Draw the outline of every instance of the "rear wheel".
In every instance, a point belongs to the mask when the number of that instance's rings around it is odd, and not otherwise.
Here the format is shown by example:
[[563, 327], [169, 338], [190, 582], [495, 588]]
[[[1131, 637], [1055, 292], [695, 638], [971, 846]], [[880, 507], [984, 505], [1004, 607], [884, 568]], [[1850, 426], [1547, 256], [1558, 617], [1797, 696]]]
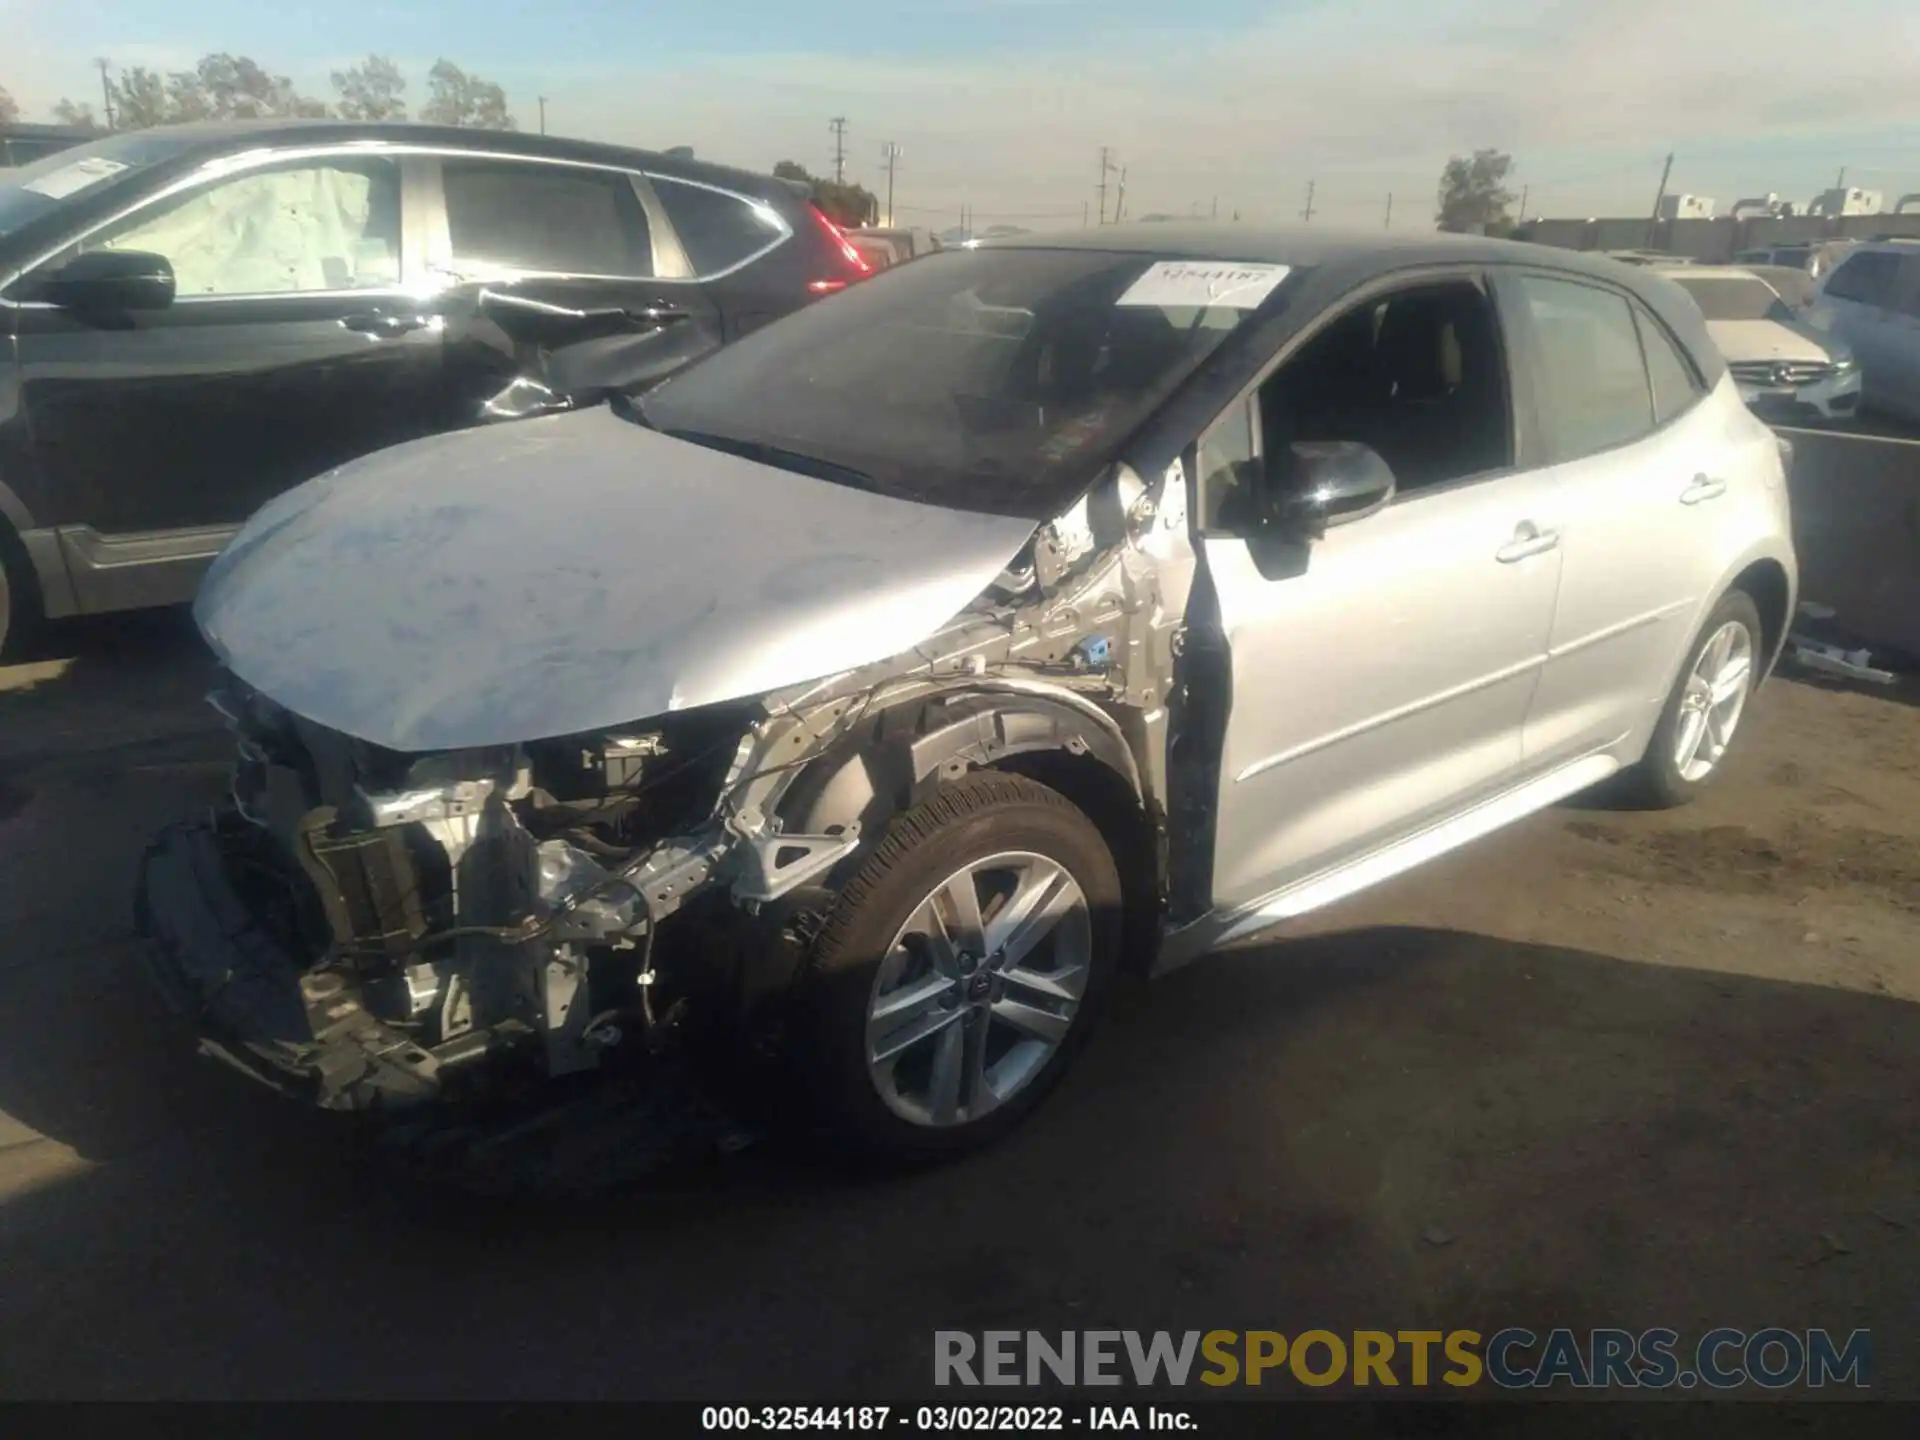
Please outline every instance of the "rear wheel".
[[0, 521], [0, 662], [16, 659], [23, 650], [38, 619], [37, 598], [26, 553], [16, 536]]
[[892, 1158], [934, 1157], [970, 1149], [1003, 1133], [1041, 1102], [1086, 1038], [1112, 973], [1122, 934], [1122, 891], [1114, 860], [1093, 822], [1058, 793], [1023, 777], [983, 772], [953, 785], [896, 821], [842, 895], [816, 947], [804, 1062], [811, 1087], [839, 1135], [867, 1153]]
[[1732, 743], [1763, 665], [1763, 628], [1753, 599], [1742, 591], [1732, 591], [1714, 609], [1688, 653], [1686, 664], [1655, 728], [1646, 755], [1632, 776], [1638, 799], [1654, 808], [1671, 808], [1687, 803], [1718, 773]]

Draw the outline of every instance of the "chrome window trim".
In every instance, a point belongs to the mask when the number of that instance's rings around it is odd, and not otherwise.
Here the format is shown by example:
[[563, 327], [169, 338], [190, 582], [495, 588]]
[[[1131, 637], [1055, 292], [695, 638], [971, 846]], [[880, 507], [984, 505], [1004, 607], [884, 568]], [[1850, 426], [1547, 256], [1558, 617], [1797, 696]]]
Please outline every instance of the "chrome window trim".
[[[46, 302], [12, 300], [3, 294], [23, 277], [58, 254], [134, 214], [184, 192], [251, 170], [286, 162], [372, 156], [401, 160], [403, 277], [411, 278], [408, 262], [418, 256], [422, 281], [435, 270], [436, 257], [450, 258], [445, 216], [444, 191], [438, 165], [407, 166], [407, 157], [494, 160], [609, 172], [644, 179], [650, 192], [653, 178], [710, 190], [762, 210], [776, 222], [779, 232], [768, 244], [733, 265], [705, 275], [694, 275], [657, 196], [640, 195], [651, 227], [656, 216], [646, 202], [652, 197], [687, 274], [647, 276], [520, 272], [516, 278], [624, 280], [651, 279], [666, 284], [700, 283], [720, 279], [757, 261], [794, 235], [784, 216], [766, 202], [722, 186], [601, 161], [533, 155], [513, 150], [477, 149], [463, 146], [370, 139], [256, 149], [211, 159], [153, 193], [144, 195], [0, 276], [0, 307], [43, 310], [58, 308]], [[334, 292], [268, 292], [264, 295], [183, 297], [189, 303], [348, 294], [367, 297], [381, 294], [419, 297], [406, 285], [399, 289]], [[409, 222], [418, 219], [423, 245], [417, 252], [408, 236]]]

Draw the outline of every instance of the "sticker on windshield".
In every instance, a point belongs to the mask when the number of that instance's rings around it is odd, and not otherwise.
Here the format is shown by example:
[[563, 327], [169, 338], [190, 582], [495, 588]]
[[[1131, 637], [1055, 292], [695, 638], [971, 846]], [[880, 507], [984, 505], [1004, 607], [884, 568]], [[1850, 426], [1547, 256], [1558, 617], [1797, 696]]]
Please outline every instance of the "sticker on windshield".
[[127, 169], [127, 163], [99, 157], [91, 157], [75, 161], [25, 184], [21, 188], [55, 200], [64, 199]]
[[1255, 309], [1290, 273], [1291, 266], [1279, 264], [1199, 261], [1166, 261], [1153, 263], [1115, 303], [1123, 307], [1219, 307], [1237, 309]]

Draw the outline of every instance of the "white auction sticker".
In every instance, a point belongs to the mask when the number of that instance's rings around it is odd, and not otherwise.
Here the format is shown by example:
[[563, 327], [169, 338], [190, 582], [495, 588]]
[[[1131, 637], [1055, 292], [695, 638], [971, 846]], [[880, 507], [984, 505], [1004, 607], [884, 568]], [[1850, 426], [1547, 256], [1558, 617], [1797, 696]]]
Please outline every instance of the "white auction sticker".
[[54, 200], [64, 199], [127, 169], [126, 163], [99, 157], [89, 157], [71, 163], [24, 184], [22, 188]]
[[1162, 261], [1151, 265], [1115, 303], [1120, 306], [1256, 308], [1289, 275], [1291, 266], [1270, 263], [1195, 261]]

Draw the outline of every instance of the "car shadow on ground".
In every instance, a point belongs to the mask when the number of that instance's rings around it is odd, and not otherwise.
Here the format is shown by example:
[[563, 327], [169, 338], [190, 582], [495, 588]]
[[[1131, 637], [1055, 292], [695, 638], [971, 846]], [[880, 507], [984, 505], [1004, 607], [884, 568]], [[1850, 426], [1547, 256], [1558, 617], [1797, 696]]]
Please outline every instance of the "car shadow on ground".
[[767, 1150], [598, 1197], [409, 1205], [330, 1126], [189, 1057], [183, 1036], [160, 1027], [124, 956], [74, 977], [46, 963], [10, 977], [0, 1009], [0, 1109], [76, 1157], [0, 1204], [0, 1392], [23, 1396], [810, 1397], [923, 1393], [935, 1329], [1467, 1328], [1667, 1325], [1692, 1336], [1716, 1325], [1869, 1328], [1879, 1337], [1876, 1395], [1920, 1393], [1910, 1299], [1920, 1283], [1920, 1160], [1910, 1142], [1920, 1120], [1920, 1006], [1841, 991], [1653, 966], [1437, 929], [1365, 928], [1240, 950], [1118, 995], [1105, 1031], [1048, 1105], [998, 1147], [956, 1165], [859, 1180]]
[[217, 718], [201, 701], [215, 673], [215, 663], [197, 633], [187, 608], [179, 608], [82, 618], [48, 624], [24, 656], [0, 666], [0, 765], [209, 731], [217, 727]]

